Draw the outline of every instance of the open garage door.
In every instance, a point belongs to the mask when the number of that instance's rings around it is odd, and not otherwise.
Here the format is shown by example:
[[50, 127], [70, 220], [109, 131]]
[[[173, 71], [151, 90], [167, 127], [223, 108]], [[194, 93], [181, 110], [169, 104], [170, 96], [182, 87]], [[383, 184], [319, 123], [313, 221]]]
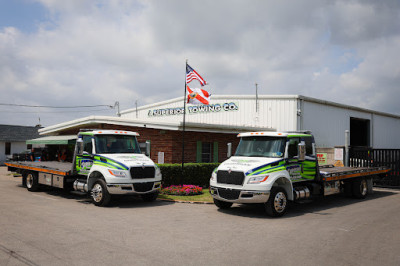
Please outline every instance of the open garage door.
[[353, 146], [369, 147], [370, 145], [370, 120], [366, 119], [362, 119], [358, 118], [350, 117], [350, 145]]

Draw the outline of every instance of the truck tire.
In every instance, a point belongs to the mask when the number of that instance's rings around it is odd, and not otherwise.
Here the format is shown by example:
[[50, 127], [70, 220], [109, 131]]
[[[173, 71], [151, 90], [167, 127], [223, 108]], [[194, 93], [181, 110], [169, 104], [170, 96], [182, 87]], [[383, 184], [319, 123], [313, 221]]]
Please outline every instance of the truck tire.
[[354, 180], [352, 185], [353, 197], [360, 199], [364, 199], [367, 196], [368, 192], [368, 187], [367, 182], [365, 178], [360, 178], [355, 180]]
[[38, 174], [35, 172], [28, 172], [25, 179], [26, 181], [26, 186], [28, 190], [29, 191], [33, 192], [38, 191], [39, 187], [38, 178]]
[[213, 199], [215, 205], [220, 209], [227, 209], [231, 207], [233, 203], [229, 202], [222, 201], [215, 199]]
[[156, 192], [146, 194], [142, 194], [141, 197], [144, 200], [142, 201], [148, 202], [152, 202], [156, 200], [158, 196], [159, 192], [158, 191]]
[[22, 187], [26, 188], [26, 180], [27, 174], [24, 170], [22, 173]]
[[344, 193], [345, 196], [350, 198], [351, 197], [353, 196], [352, 186], [352, 182], [350, 182], [346, 181], [343, 185], [343, 189]]
[[271, 189], [271, 191], [270, 196], [268, 200], [264, 205], [265, 205], [265, 209], [268, 215], [272, 217], [280, 217], [284, 215], [287, 209], [288, 205], [288, 200], [286, 191], [282, 188], [280, 187], [276, 187]]
[[111, 196], [108, 191], [107, 188], [106, 184], [101, 178], [94, 183], [90, 194], [94, 205], [103, 207], [107, 206], [110, 202], [111, 200]]

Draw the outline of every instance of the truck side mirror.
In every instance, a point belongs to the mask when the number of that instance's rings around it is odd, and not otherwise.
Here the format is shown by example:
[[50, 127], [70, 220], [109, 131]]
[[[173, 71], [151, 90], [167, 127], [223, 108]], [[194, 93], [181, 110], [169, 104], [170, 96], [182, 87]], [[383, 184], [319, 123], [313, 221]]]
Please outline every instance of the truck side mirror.
[[83, 153], [83, 143], [84, 145], [83, 140], [82, 138], [78, 138], [77, 141], [77, 153], [78, 155], [82, 155]]
[[306, 154], [305, 144], [301, 143], [299, 143], [298, 146], [298, 160], [300, 161], [304, 161], [305, 159], [305, 152]]
[[146, 141], [145, 151], [145, 155], [148, 157], [150, 157], [151, 145], [150, 141]]
[[232, 143], [228, 143], [227, 146], [227, 158], [230, 158], [232, 155]]

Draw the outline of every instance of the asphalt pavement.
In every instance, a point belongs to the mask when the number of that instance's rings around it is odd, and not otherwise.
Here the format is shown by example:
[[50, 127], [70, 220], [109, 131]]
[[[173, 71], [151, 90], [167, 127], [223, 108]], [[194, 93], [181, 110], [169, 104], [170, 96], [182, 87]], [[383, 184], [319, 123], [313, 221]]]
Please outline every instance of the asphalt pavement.
[[338, 195], [331, 196], [310, 203], [292, 204], [284, 218], [269, 218], [264, 212], [262, 205], [233, 205], [232, 209], [221, 211], [212, 204], [193, 204], [158, 201], [151, 203], [143, 202], [140, 198], [130, 197], [117, 198], [110, 207], [103, 208], [94, 206], [86, 196], [49, 189], [45, 189], [39, 192], [30, 192], [21, 186], [21, 177], [15, 177], [4, 167], [0, 167], [0, 265], [220, 265], [400, 265], [400, 190], [378, 189], [365, 200], [357, 200]]

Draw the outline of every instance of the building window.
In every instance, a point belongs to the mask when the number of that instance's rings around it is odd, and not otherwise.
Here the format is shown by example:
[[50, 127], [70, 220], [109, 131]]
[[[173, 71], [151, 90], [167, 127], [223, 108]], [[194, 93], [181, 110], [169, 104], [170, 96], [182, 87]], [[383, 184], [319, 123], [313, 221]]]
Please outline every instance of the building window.
[[11, 143], [9, 142], [5, 142], [5, 155], [10, 155], [11, 153]]
[[199, 163], [207, 163], [218, 162], [218, 142], [207, 142], [197, 141], [197, 147], [196, 162]]
[[212, 162], [212, 143], [207, 142], [203, 142], [202, 145], [202, 154], [201, 152], [202, 163], [208, 163]]

